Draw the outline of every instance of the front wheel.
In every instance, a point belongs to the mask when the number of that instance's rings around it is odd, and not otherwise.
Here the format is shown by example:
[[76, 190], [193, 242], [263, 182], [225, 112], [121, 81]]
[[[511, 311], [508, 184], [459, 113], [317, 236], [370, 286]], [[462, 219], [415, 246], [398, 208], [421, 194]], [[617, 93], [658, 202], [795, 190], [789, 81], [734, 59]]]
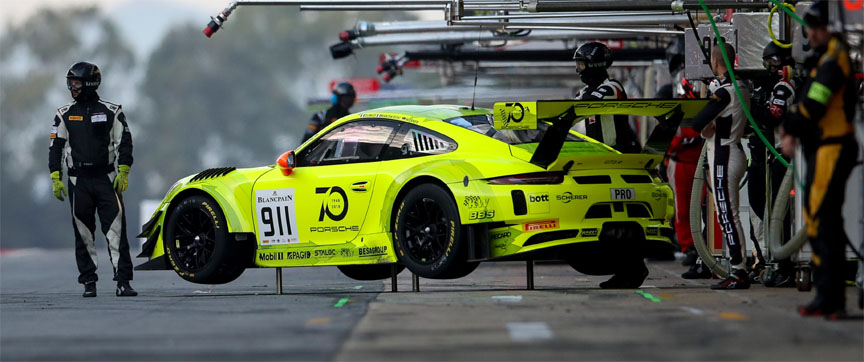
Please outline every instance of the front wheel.
[[467, 249], [465, 234], [459, 216], [458, 209], [449, 193], [441, 187], [433, 184], [422, 184], [410, 190], [397, 206], [394, 229], [394, 247], [400, 262], [404, 263], [411, 272], [421, 277], [431, 279], [451, 279], [463, 276], [472, 270], [466, 267]]
[[177, 274], [187, 281], [204, 284], [219, 284], [231, 282], [241, 275], [245, 268], [240, 256], [244, 255], [242, 246], [230, 239], [225, 217], [219, 205], [211, 197], [196, 195], [185, 198], [172, 209], [166, 224], [164, 236], [164, 248], [170, 264]]

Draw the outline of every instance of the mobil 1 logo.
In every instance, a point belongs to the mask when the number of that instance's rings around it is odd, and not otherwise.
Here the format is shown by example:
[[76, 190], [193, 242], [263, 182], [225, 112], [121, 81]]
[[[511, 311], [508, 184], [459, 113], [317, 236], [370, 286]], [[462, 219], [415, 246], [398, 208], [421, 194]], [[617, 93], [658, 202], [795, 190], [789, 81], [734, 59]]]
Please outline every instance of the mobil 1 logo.
[[263, 246], [268, 245], [295, 244], [299, 243], [299, 239], [297, 231], [294, 197], [294, 188], [287, 189], [263, 190], [257, 190], [255, 199], [256, 207], [257, 229], [258, 230], [259, 244]]

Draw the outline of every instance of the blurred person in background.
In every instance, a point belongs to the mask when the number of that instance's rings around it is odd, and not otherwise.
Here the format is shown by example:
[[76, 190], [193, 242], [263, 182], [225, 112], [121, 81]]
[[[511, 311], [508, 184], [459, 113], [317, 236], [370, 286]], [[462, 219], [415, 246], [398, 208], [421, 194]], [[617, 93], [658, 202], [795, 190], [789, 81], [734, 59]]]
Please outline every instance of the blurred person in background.
[[816, 1], [802, 17], [807, 25], [806, 34], [814, 54], [804, 62], [810, 76], [802, 86], [799, 99], [791, 114], [782, 125], [782, 149], [787, 156], [792, 156], [796, 147], [800, 142], [807, 166], [804, 213], [809, 241], [812, 248], [812, 262], [815, 266], [814, 282], [816, 287], [816, 296], [808, 305], [799, 307], [798, 312], [803, 316], [825, 316], [831, 320], [845, 313], [845, 280], [844, 276], [845, 246], [850, 242], [845, 232], [842, 212], [847, 180], [857, 161], [858, 145], [855, 136], [854, 120], [857, 100], [856, 87], [848, 46], [841, 35], [831, 33], [829, 29], [828, 1]]
[[341, 82], [333, 88], [331, 96], [331, 106], [325, 111], [321, 111], [314, 114], [310, 121], [306, 131], [302, 140], [304, 142], [312, 137], [319, 131], [335, 121], [349, 114], [350, 108], [354, 105], [356, 98], [356, 93], [354, 88], [349, 82]]
[[120, 105], [102, 100], [96, 91], [101, 82], [101, 72], [96, 65], [86, 62], [79, 62], [72, 65], [66, 73], [67, 86], [74, 101], [58, 109], [50, 135], [49, 160], [53, 193], [61, 202], [67, 194], [62, 181], [62, 174], [64, 162], [68, 173], [68, 194], [72, 212], [75, 237], [75, 253], [79, 273], [78, 282], [84, 285], [83, 297], [96, 297], [97, 267], [95, 213], [99, 215], [101, 228], [108, 242], [109, 257], [114, 269], [117, 296], [136, 296], [137, 292], [129, 284], [133, 277], [133, 270], [126, 233], [125, 210], [121, 194], [128, 188], [128, 176], [133, 160], [131, 134]]

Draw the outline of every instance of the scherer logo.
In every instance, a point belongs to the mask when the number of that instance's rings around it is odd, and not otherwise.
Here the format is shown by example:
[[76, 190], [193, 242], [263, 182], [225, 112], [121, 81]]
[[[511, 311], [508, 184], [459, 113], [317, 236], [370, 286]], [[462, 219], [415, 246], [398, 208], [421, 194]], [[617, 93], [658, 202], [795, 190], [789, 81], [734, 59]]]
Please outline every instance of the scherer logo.
[[523, 231], [527, 232], [531, 232], [547, 230], [555, 229], [559, 228], [559, 219], [550, 219], [552, 220], [547, 220], [523, 224]]
[[581, 195], [573, 194], [570, 192], [566, 192], [564, 193], [556, 196], [557, 201], [561, 201], [564, 203], [568, 203], [574, 200], [585, 200], [589, 199], [587, 195]]
[[319, 222], [324, 220], [325, 213], [332, 221], [340, 221], [347, 215], [348, 207], [348, 198], [346, 192], [341, 188], [337, 186], [331, 187], [322, 187], [316, 188], [316, 194], [327, 194], [327, 195], [322, 202], [322, 204], [319, 216]]

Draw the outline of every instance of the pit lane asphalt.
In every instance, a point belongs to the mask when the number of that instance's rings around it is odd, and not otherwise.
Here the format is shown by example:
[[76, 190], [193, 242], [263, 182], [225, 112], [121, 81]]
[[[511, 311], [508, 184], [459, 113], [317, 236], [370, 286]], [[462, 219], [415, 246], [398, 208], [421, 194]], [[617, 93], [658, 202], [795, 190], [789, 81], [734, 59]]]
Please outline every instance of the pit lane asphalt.
[[[641, 290], [600, 290], [596, 285], [606, 277], [581, 275], [564, 264], [538, 264], [535, 268], [536, 291], [525, 290], [525, 263], [486, 263], [466, 278], [446, 281], [421, 280], [421, 293], [412, 293], [409, 272], [399, 274], [399, 293], [389, 293], [389, 281], [357, 282], [342, 276], [335, 267], [283, 269], [285, 295], [275, 295], [275, 270], [250, 269], [234, 283], [212, 286], [187, 283], [169, 271], [137, 272], [133, 285], [141, 294], [133, 298], [115, 298], [106, 253], [100, 249], [99, 297], [82, 299], [72, 250], [30, 250], [0, 254], [0, 360], [531, 360], [864, 360], [864, 325], [861, 320], [829, 322], [819, 318], [801, 318], [795, 312], [795, 306], [810, 301], [812, 293], [758, 286], [739, 291], [710, 291], [709, 280], [687, 281], [677, 276], [686, 269], [677, 262], [650, 262], [651, 275]], [[847, 309], [856, 313], [854, 288], [847, 288]]]

